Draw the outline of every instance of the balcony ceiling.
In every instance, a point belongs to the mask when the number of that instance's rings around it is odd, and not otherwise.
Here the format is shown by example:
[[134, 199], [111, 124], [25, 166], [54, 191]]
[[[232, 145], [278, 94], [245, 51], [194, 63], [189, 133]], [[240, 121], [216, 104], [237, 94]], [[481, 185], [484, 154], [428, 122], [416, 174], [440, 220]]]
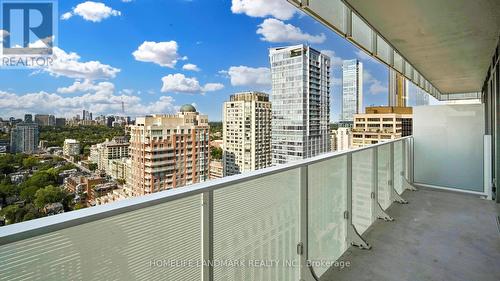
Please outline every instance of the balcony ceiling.
[[481, 91], [497, 43], [500, 35], [500, 0], [389, 0], [344, 0], [376, 29], [436, 87], [443, 93], [457, 93]]

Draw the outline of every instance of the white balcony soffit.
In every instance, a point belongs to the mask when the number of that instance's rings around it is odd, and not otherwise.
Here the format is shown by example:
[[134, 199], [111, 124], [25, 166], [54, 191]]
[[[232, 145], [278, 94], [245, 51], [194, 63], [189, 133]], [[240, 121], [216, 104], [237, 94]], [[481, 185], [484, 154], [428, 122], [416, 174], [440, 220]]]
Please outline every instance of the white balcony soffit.
[[[375, 0], [337, 0], [287, 0], [349, 39], [383, 62], [396, 69], [416, 84], [439, 99], [449, 99], [452, 94], [481, 92], [500, 34], [500, 0]], [[408, 60], [402, 66], [397, 54], [393, 55], [391, 49], [388, 57], [385, 52], [386, 45], [376, 41], [383, 41], [382, 37], [403, 57], [403, 61]], [[370, 25], [381, 37], [371, 33], [372, 39], [368, 38], [370, 34], [368, 29], [360, 23], [356, 13]]]

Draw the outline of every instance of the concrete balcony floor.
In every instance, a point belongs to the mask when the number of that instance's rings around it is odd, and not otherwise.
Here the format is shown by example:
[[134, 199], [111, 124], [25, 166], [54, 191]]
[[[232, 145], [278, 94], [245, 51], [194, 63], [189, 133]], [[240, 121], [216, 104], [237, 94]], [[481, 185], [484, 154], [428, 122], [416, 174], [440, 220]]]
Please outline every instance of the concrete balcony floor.
[[475, 196], [460, 193], [421, 188], [416, 192], [406, 191], [402, 196], [409, 201], [408, 205], [394, 204], [387, 212], [396, 220], [392, 222], [377, 221], [363, 236], [372, 246], [371, 251], [350, 247], [340, 259], [352, 262], [350, 267], [342, 269], [332, 267], [320, 279], [326, 281], [334, 280], [359, 281], [364, 280], [387, 281], [416, 280], [470, 281], [487, 280], [500, 281], [500, 232], [496, 217], [500, 215], [500, 206], [492, 201], [483, 200]]

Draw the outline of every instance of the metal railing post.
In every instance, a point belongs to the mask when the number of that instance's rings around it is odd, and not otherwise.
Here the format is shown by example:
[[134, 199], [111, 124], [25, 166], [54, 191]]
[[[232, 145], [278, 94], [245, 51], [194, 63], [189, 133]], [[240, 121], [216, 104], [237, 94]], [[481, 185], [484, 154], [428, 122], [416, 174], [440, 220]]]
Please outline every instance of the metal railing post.
[[202, 281], [210, 281], [214, 280], [213, 263], [213, 191], [208, 191], [203, 193], [202, 206], [202, 257], [203, 261], [202, 272]]

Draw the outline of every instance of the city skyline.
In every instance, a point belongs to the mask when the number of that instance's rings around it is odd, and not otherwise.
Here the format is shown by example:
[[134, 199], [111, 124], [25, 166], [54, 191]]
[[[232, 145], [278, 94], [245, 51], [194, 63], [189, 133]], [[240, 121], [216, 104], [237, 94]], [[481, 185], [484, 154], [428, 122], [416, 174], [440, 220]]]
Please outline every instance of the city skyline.
[[[89, 17], [80, 1], [66, 1], [59, 4], [59, 45], [55, 52], [61, 59], [57, 67], [41, 71], [21, 70], [5, 70], [0, 72], [0, 79], [7, 82], [0, 89], [0, 97], [3, 101], [0, 105], [3, 118], [15, 117], [20, 118], [26, 113], [35, 114], [51, 114], [62, 117], [71, 117], [85, 110], [93, 112], [95, 116], [103, 114], [122, 114], [122, 101], [127, 115], [134, 117], [153, 113], [166, 114], [176, 112], [180, 105], [187, 103], [193, 104], [212, 121], [222, 121], [221, 105], [233, 93], [245, 91], [261, 91], [271, 94], [268, 48], [304, 43], [328, 54], [332, 59], [331, 121], [338, 121], [340, 113], [341, 80], [341, 62], [345, 59], [359, 58], [365, 63], [368, 74], [364, 82], [367, 90], [365, 106], [386, 103], [387, 85], [387, 69], [329, 29], [298, 13], [296, 9], [285, 1], [257, 1], [256, 8], [241, 4], [247, 1], [226, 1], [212, 5], [204, 1], [178, 1], [170, 3], [155, 3], [155, 7], [141, 1], [126, 3], [115, 1], [105, 3], [114, 13], [101, 15], [97, 18]], [[152, 14], [147, 18], [157, 18], [154, 22], [137, 22], [146, 14]], [[199, 21], [184, 23], [189, 18], [198, 18]], [[74, 36], [74, 30], [82, 30], [81, 34]], [[165, 29], [153, 28], [161, 24]], [[28, 78], [31, 83], [23, 83]]]

